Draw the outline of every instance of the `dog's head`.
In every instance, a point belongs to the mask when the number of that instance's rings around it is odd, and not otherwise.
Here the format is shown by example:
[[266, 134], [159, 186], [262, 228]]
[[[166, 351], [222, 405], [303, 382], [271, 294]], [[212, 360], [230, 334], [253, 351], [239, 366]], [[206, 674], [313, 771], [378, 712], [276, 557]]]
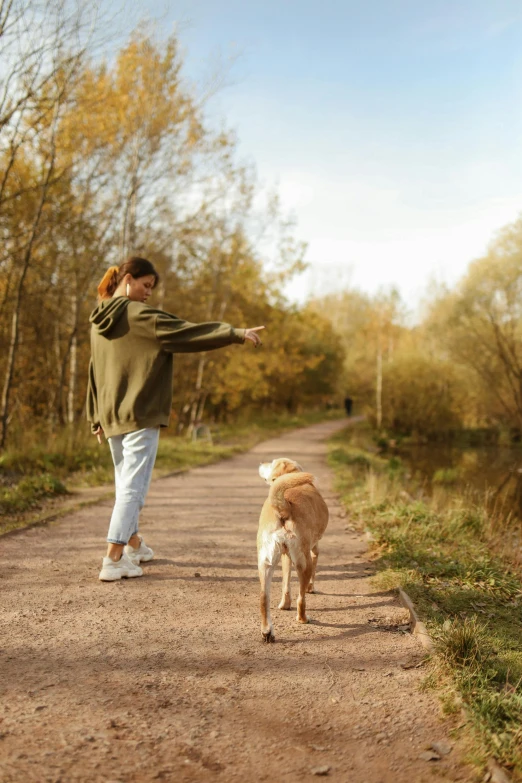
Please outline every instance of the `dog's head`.
[[270, 484], [282, 475], [297, 472], [303, 472], [303, 468], [296, 461], [286, 458], [278, 458], [269, 463], [261, 463], [259, 470], [260, 477], [264, 479], [267, 484]]

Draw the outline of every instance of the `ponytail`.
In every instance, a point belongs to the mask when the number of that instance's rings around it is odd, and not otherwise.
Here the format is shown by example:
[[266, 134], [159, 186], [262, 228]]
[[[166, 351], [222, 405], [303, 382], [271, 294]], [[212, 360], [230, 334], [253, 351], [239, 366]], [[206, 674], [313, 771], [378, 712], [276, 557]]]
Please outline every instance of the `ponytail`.
[[110, 299], [114, 294], [119, 284], [126, 274], [130, 274], [135, 279], [145, 276], [151, 275], [155, 278], [153, 287], [156, 287], [159, 281], [159, 276], [152, 263], [145, 259], [138, 257], [131, 257], [120, 266], [110, 266], [98, 286], [99, 301]]
[[100, 301], [111, 298], [117, 288], [119, 280], [119, 266], [111, 266], [104, 275], [97, 288]]

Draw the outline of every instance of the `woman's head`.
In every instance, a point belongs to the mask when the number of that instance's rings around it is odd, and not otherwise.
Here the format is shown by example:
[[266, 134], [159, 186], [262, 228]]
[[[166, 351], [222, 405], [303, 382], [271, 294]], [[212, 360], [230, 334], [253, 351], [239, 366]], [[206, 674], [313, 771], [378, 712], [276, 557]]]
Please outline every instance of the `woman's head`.
[[139, 257], [131, 257], [120, 266], [113, 266], [108, 269], [98, 286], [99, 300], [109, 299], [115, 295], [124, 295], [134, 301], [145, 301], [159, 282], [159, 276], [151, 262]]

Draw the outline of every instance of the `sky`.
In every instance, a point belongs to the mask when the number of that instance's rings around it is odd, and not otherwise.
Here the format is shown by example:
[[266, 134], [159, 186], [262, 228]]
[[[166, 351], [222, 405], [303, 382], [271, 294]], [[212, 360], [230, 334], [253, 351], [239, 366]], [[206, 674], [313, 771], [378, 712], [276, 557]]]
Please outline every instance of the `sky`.
[[260, 182], [268, 188], [277, 184], [285, 208], [297, 218], [297, 235], [308, 243], [309, 270], [291, 283], [287, 293], [296, 301], [351, 285], [370, 293], [395, 285], [412, 309], [436, 282], [454, 285], [465, 272], [470, 261], [484, 254], [498, 230], [522, 213], [522, 0], [231, 0], [140, 0], [135, 11], [159, 20], [162, 32], [177, 30], [185, 53], [187, 77], [200, 82], [220, 63], [229, 63], [225, 84], [213, 100], [211, 111], [238, 132], [241, 156], [255, 162]]

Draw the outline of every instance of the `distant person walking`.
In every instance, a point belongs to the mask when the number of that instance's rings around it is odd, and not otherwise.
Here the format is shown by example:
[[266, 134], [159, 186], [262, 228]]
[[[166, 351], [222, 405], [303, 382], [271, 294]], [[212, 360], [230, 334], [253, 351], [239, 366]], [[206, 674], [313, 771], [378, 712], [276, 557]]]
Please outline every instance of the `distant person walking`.
[[91, 331], [91, 354], [86, 407], [93, 434], [97, 436], [100, 443], [103, 435], [108, 439], [115, 470], [116, 498], [107, 536], [108, 547], [99, 576], [102, 581], [114, 581], [126, 577], [137, 577], [144, 574], [138, 563], [153, 559], [153, 550], [145, 544], [139, 533], [139, 517], [150, 483], [157, 452], [160, 428], [168, 426], [173, 394], [173, 353], [209, 351], [236, 343], [252, 342], [256, 348], [261, 342], [258, 332], [265, 327], [237, 329], [223, 322], [192, 323], [147, 305], [146, 301], [158, 283], [159, 276], [151, 262], [143, 258], [133, 257], [121, 265], [109, 268], [98, 286], [99, 303], [90, 315]]
[[352, 411], [353, 401], [350, 397], [346, 397], [344, 400], [344, 404], [347, 416], [350, 416]]

